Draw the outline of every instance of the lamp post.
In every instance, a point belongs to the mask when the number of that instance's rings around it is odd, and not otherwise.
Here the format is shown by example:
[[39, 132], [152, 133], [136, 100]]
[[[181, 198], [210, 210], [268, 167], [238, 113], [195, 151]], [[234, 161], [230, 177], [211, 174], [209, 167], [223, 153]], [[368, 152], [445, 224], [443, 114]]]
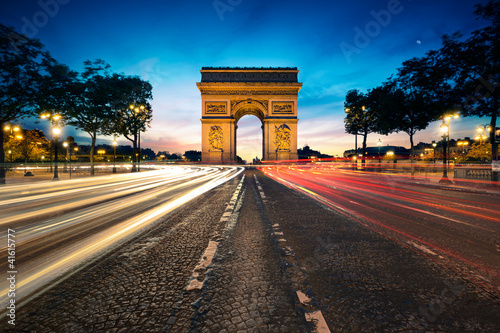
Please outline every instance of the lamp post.
[[114, 149], [113, 162], [113, 173], [116, 173], [116, 147], [118, 143], [117, 142], [116, 137], [112, 143]]
[[449, 136], [449, 127], [445, 120], [443, 118], [443, 122], [440, 127], [443, 139], [443, 174], [442, 179], [438, 182], [441, 184], [449, 184], [453, 183], [448, 179], [447, 168], [448, 170], [447, 161], [447, 139]]
[[15, 133], [19, 131], [20, 131], [20, 127], [18, 126], [6, 125], [4, 128], [4, 129], [6, 132], [10, 132], [10, 137], [13, 138]]
[[469, 145], [468, 144], [468, 141], [459, 141], [458, 140], [457, 145], [462, 147], [462, 154], [466, 153], [465, 152], [465, 146]]
[[106, 151], [102, 149], [101, 149], [97, 151], [98, 155], [102, 156], [101, 157], [101, 159], [104, 163], [104, 158], [103, 156], [105, 155]]
[[479, 125], [477, 129], [475, 130], [479, 133], [478, 134], [475, 138], [477, 141], [478, 139], [480, 140], [480, 144], [482, 144], [482, 141], [488, 139], [488, 134], [487, 136], [486, 132], [491, 132], [491, 127], [488, 125]]
[[433, 154], [434, 164], [436, 163], [436, 158], [435, 149], [437, 145], [437, 144], [434, 140], [432, 143], [433, 150]]
[[57, 126], [53, 128], [52, 132], [54, 136], [55, 142], [55, 148], [54, 150], [55, 152], [54, 157], [55, 155], [54, 168], [54, 176], [52, 180], [55, 181], [59, 180], [58, 173], [58, 140], [61, 129]]
[[[138, 126], [136, 127], [138, 139], [138, 152], [136, 152], [136, 154], [135, 158], [137, 161], [137, 170], [134, 170], [135, 164], [133, 167], [132, 171], [140, 171], [141, 155], [140, 133], [141, 132], [140, 128], [142, 124], [141, 125], [140, 119], [136, 119], [141, 117], [141, 111], [142, 113], [145, 109], [145, 105], [136, 104], [130, 104], [129, 107], [133, 114], [135, 121], [139, 120]], [[135, 125], [138, 123], [134, 124]]]
[[64, 167], [64, 172], [67, 172], [67, 164], [69, 153], [69, 146], [68, 142], [64, 141], [66, 142], [63, 142], [63, 147], [66, 148], [66, 155]]
[[[7, 125], [4, 127], [4, 131], [10, 133], [8, 137], [12, 140], [16, 139], [19, 140], [23, 139], [23, 137], [21, 134], [17, 134], [21, 129], [19, 126], [15, 125]], [[10, 163], [12, 164], [13, 162], [12, 149], [9, 149], [8, 154], [9, 152], [10, 158]], [[26, 162], [25, 164], [25, 175], [26, 173]], [[12, 145], [13, 140], [10, 144], [11, 147]]]
[[52, 152], [53, 146], [52, 142], [53, 138], [53, 127], [54, 123], [56, 123], [61, 119], [60, 115], [49, 113], [51, 112], [47, 112], [42, 114], [41, 113], [40, 117], [49, 121], [50, 123], [50, 148], [49, 146], [50, 152], [50, 172], [52, 172], [52, 166], [53, 156]]
[[450, 131], [450, 120], [453, 118], [458, 119], [460, 116], [459, 112], [455, 112], [452, 114], [448, 114], [444, 116], [443, 121], [445, 121], [447, 124], [448, 129], [447, 132], [447, 145], [448, 143], [447, 150], [448, 155], [450, 155], [450, 139], [449, 135]]

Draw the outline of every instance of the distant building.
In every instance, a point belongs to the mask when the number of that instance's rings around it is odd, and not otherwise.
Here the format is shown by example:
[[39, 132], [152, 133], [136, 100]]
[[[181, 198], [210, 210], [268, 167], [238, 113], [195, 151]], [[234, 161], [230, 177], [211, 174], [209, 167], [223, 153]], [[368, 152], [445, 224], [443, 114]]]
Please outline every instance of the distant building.
[[[411, 154], [410, 150], [404, 147], [400, 146], [392, 146], [389, 145], [385, 146], [380, 146], [380, 156], [385, 156], [389, 151], [393, 152], [397, 158], [409, 158], [410, 154]], [[374, 157], [378, 158], [379, 154], [379, 147], [377, 146], [375, 147], [367, 147], [365, 157]], [[353, 149], [344, 151], [343, 157], [352, 157], [363, 153], [362, 148], [358, 148], [357, 152]]]
[[297, 151], [299, 160], [304, 159], [311, 159], [315, 158], [319, 159], [324, 158], [332, 158], [333, 156], [331, 155], [323, 154], [319, 151], [317, 151], [312, 149], [307, 145], [302, 148], [299, 148]]

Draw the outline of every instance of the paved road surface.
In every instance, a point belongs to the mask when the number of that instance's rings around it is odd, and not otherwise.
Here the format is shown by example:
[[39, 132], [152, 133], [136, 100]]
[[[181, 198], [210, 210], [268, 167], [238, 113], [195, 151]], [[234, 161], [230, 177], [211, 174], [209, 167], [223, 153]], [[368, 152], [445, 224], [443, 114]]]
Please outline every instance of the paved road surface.
[[[436, 250], [418, 243], [410, 244], [396, 232], [390, 233], [360, 218], [365, 212], [347, 214], [327, 200], [318, 201], [318, 193], [304, 187], [291, 189], [265, 176], [259, 171], [247, 171], [241, 175], [195, 198], [143, 230], [141, 236], [131, 240], [18, 309], [16, 313], [16, 330], [31, 332], [235, 332], [380, 331], [463, 331], [496, 332], [500, 326], [499, 294], [492, 283], [488, 285], [472, 278], [479, 270], [465, 272], [466, 265], [456, 258], [438, 258], [427, 251]], [[494, 205], [498, 198], [490, 194], [485, 205]], [[421, 198], [429, 197], [436, 189], [426, 189]], [[395, 192], [405, 184], [392, 183]], [[450, 227], [449, 234], [459, 232]], [[13, 328], [4, 322], [3, 328]]]

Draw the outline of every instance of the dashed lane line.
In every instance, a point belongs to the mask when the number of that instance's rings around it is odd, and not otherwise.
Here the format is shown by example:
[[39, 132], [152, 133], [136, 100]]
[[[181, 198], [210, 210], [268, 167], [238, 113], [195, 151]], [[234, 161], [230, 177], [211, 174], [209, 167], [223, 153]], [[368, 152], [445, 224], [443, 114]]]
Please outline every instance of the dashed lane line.
[[[186, 288], [187, 291], [196, 290], [194, 289], [201, 290], [206, 280], [205, 273], [212, 262], [216, 254], [221, 237], [221, 236], [217, 231], [216, 233], [209, 242], [207, 247], [198, 264], [194, 269], [190, 279]], [[220, 220], [220, 222], [226, 224], [224, 231], [234, 228], [234, 223], [230, 222], [238, 219], [233, 217], [233, 215], [238, 214], [239, 216], [239, 210], [234, 210], [238, 202], [238, 197], [242, 201], [240, 196], [243, 186], [245, 178], [245, 174], [241, 180], [236, 189], [227, 207]], [[200, 281], [201, 277], [204, 280]]]
[[[301, 290], [297, 289], [296, 294], [299, 301], [305, 308], [304, 316], [306, 321], [310, 323], [312, 328], [312, 332], [317, 333], [331, 333], [321, 311], [315, 306], [314, 297], [309, 291], [309, 296]], [[272, 225], [272, 234], [277, 240], [282, 253], [286, 256], [292, 258], [298, 262], [294, 251], [289, 245], [279, 224], [277, 223]], [[262, 199], [266, 198], [264, 191], [255, 174], [254, 175], [254, 179]], [[290, 272], [293, 274], [299, 274], [305, 276], [299, 264], [298, 268], [301, 272]], [[292, 283], [294, 288], [298, 288], [299, 286]]]

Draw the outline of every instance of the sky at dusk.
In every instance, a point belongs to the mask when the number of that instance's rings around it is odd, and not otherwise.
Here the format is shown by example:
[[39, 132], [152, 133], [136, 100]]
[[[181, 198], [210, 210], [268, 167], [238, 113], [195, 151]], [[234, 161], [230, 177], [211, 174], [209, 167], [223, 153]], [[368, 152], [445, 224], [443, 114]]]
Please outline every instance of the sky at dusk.
[[[31, 37], [38, 38], [57, 60], [81, 72], [84, 60], [101, 58], [110, 64], [114, 72], [139, 76], [153, 84], [153, 120], [151, 128], [141, 135], [141, 146], [172, 153], [201, 149], [201, 95], [195, 84], [201, 80], [200, 69], [205, 66], [274, 67], [297, 67], [303, 87], [298, 98], [298, 147], [307, 145], [324, 153], [341, 156], [345, 150], [354, 148], [354, 137], [344, 132], [344, 98], [349, 89], [358, 89], [364, 92], [379, 85], [395, 72], [404, 60], [422, 56], [429, 50], [440, 48], [442, 35], [460, 30], [466, 36], [487, 23], [475, 19], [473, 4], [486, 1], [457, 0], [451, 1], [427, 0], [301, 1], [224, 0], [144, 1], [38, 0], [1, 1], [0, 21]], [[244, 116], [238, 124], [238, 155], [248, 160], [261, 155], [260, 121], [255, 116]], [[477, 125], [489, 123], [489, 119], [470, 118], [451, 121], [451, 138], [473, 137]], [[385, 136], [370, 133], [367, 146], [375, 146], [379, 138], [385, 144], [409, 147], [409, 135], [401, 133]], [[415, 143], [439, 140], [439, 122], [416, 134]], [[90, 136], [64, 127], [65, 135], [74, 135], [78, 144], [90, 144]], [[24, 125], [38, 127], [48, 133], [46, 121], [33, 125], [33, 121], [24, 121]], [[113, 138], [101, 137], [97, 143], [110, 143]], [[119, 138], [119, 144], [131, 144], [125, 138]]]

